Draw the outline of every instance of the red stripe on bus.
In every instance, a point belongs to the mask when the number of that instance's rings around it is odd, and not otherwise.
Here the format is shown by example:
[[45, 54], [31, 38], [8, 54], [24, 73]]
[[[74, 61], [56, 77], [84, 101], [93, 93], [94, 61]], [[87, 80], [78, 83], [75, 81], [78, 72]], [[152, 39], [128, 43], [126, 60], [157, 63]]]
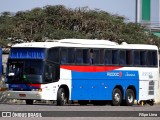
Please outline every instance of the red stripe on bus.
[[71, 70], [79, 72], [100, 72], [109, 71], [121, 68], [121, 66], [75, 66], [61, 65], [61, 68], [69, 70]]
[[41, 86], [41, 84], [26, 84], [29, 86], [40, 88]]

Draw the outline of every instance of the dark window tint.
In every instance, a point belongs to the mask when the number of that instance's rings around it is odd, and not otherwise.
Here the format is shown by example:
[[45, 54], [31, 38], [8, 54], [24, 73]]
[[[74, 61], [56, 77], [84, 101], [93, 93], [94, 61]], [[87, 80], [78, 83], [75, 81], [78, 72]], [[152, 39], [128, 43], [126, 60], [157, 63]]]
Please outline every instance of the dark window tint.
[[61, 63], [63, 64], [68, 63], [68, 49], [66, 48], [61, 48]]
[[73, 48], [69, 48], [68, 51], [68, 63], [74, 63], [75, 61], [75, 49]]
[[150, 66], [157, 66], [157, 52], [155, 51], [148, 51], [147, 56], [147, 64]]
[[153, 61], [153, 65], [156, 66], [159, 64], [156, 62], [158, 62], [157, 57], [157, 52], [155, 51], [152, 52]]
[[119, 64], [121, 65], [125, 65], [126, 63], [126, 51], [122, 50], [120, 50], [119, 55]]
[[110, 50], [105, 50], [105, 59], [104, 60], [105, 64], [110, 65], [108, 64], [112, 64], [112, 51]]
[[112, 64], [118, 64], [118, 50], [112, 50]]
[[83, 49], [83, 62], [84, 64], [88, 64], [89, 62], [89, 54], [88, 56], [89, 52], [89, 49]]
[[48, 55], [47, 59], [50, 61], [57, 62], [58, 64], [59, 60], [59, 48], [52, 48], [48, 50]]
[[147, 54], [146, 53], [148, 52], [144, 51], [140, 51], [140, 65], [143, 65], [141, 66], [146, 65], [146, 60]]
[[83, 64], [83, 49], [76, 49], [76, 63], [79, 64]]
[[100, 64], [104, 64], [104, 49], [100, 49]]
[[93, 55], [93, 64], [99, 64], [100, 60], [100, 51], [98, 50], [94, 50]]
[[133, 61], [132, 56], [132, 51], [130, 50], [126, 50], [126, 64], [128, 65], [132, 65], [132, 59]]
[[60, 76], [60, 68], [58, 64], [46, 64], [45, 67], [45, 75], [44, 73], [45, 77], [44, 75], [45, 79], [45, 83], [46, 82], [58, 81]]
[[138, 51], [134, 51], [134, 58], [133, 56], [134, 60], [134, 65], [140, 65], [140, 52]]

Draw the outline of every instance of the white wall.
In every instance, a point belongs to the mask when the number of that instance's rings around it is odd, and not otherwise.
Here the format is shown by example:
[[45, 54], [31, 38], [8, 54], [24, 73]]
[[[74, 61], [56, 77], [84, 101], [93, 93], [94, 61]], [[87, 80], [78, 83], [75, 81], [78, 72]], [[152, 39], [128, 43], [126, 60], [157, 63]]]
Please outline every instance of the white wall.
[[151, 26], [154, 27], [160, 27], [160, 0], [151, 0]]

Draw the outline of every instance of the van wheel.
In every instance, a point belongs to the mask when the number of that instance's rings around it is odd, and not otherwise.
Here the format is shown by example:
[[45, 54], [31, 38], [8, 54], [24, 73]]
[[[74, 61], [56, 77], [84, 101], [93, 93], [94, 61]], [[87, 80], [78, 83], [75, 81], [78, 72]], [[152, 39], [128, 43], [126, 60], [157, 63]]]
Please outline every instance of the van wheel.
[[25, 100], [27, 105], [32, 105], [33, 104], [33, 100]]
[[58, 90], [57, 97], [57, 105], [62, 106], [66, 104], [67, 102], [67, 97], [65, 92], [63, 88], [61, 88]]
[[113, 91], [112, 96], [112, 105], [115, 106], [120, 106], [120, 105], [122, 101], [122, 95], [121, 91], [117, 88], [116, 87]]
[[127, 89], [126, 93], [125, 102], [126, 100], [125, 104], [128, 106], [132, 106], [134, 103], [135, 95], [133, 90], [131, 89]]

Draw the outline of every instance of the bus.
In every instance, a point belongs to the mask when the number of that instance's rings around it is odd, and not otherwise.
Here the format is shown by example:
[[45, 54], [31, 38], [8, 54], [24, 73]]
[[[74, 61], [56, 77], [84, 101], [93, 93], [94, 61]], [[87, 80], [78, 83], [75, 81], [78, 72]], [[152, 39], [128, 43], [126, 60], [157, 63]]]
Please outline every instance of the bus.
[[159, 65], [158, 50], [157, 46], [153, 45], [135, 44], [119, 44], [106, 40], [73, 39], [64, 39], [53, 42], [39, 42], [23, 43], [12, 46], [8, 59], [7, 64], [7, 69], [6, 82], [8, 86], [7, 97], [10, 99], [16, 99], [25, 100], [27, 104], [33, 104], [35, 100], [43, 100], [56, 101], [56, 104], [61, 106], [72, 103], [77, 102], [81, 105], [93, 104], [96, 105], [102, 104], [105, 105], [108, 101], [114, 106], [118, 106], [122, 105], [131, 106], [133, 105], [135, 100], [140, 101], [150, 101], [153, 103], [156, 96], [158, 87], [159, 69]]
[[3, 69], [2, 58], [2, 48], [0, 48], [0, 80], [1, 78], [3, 73]]

